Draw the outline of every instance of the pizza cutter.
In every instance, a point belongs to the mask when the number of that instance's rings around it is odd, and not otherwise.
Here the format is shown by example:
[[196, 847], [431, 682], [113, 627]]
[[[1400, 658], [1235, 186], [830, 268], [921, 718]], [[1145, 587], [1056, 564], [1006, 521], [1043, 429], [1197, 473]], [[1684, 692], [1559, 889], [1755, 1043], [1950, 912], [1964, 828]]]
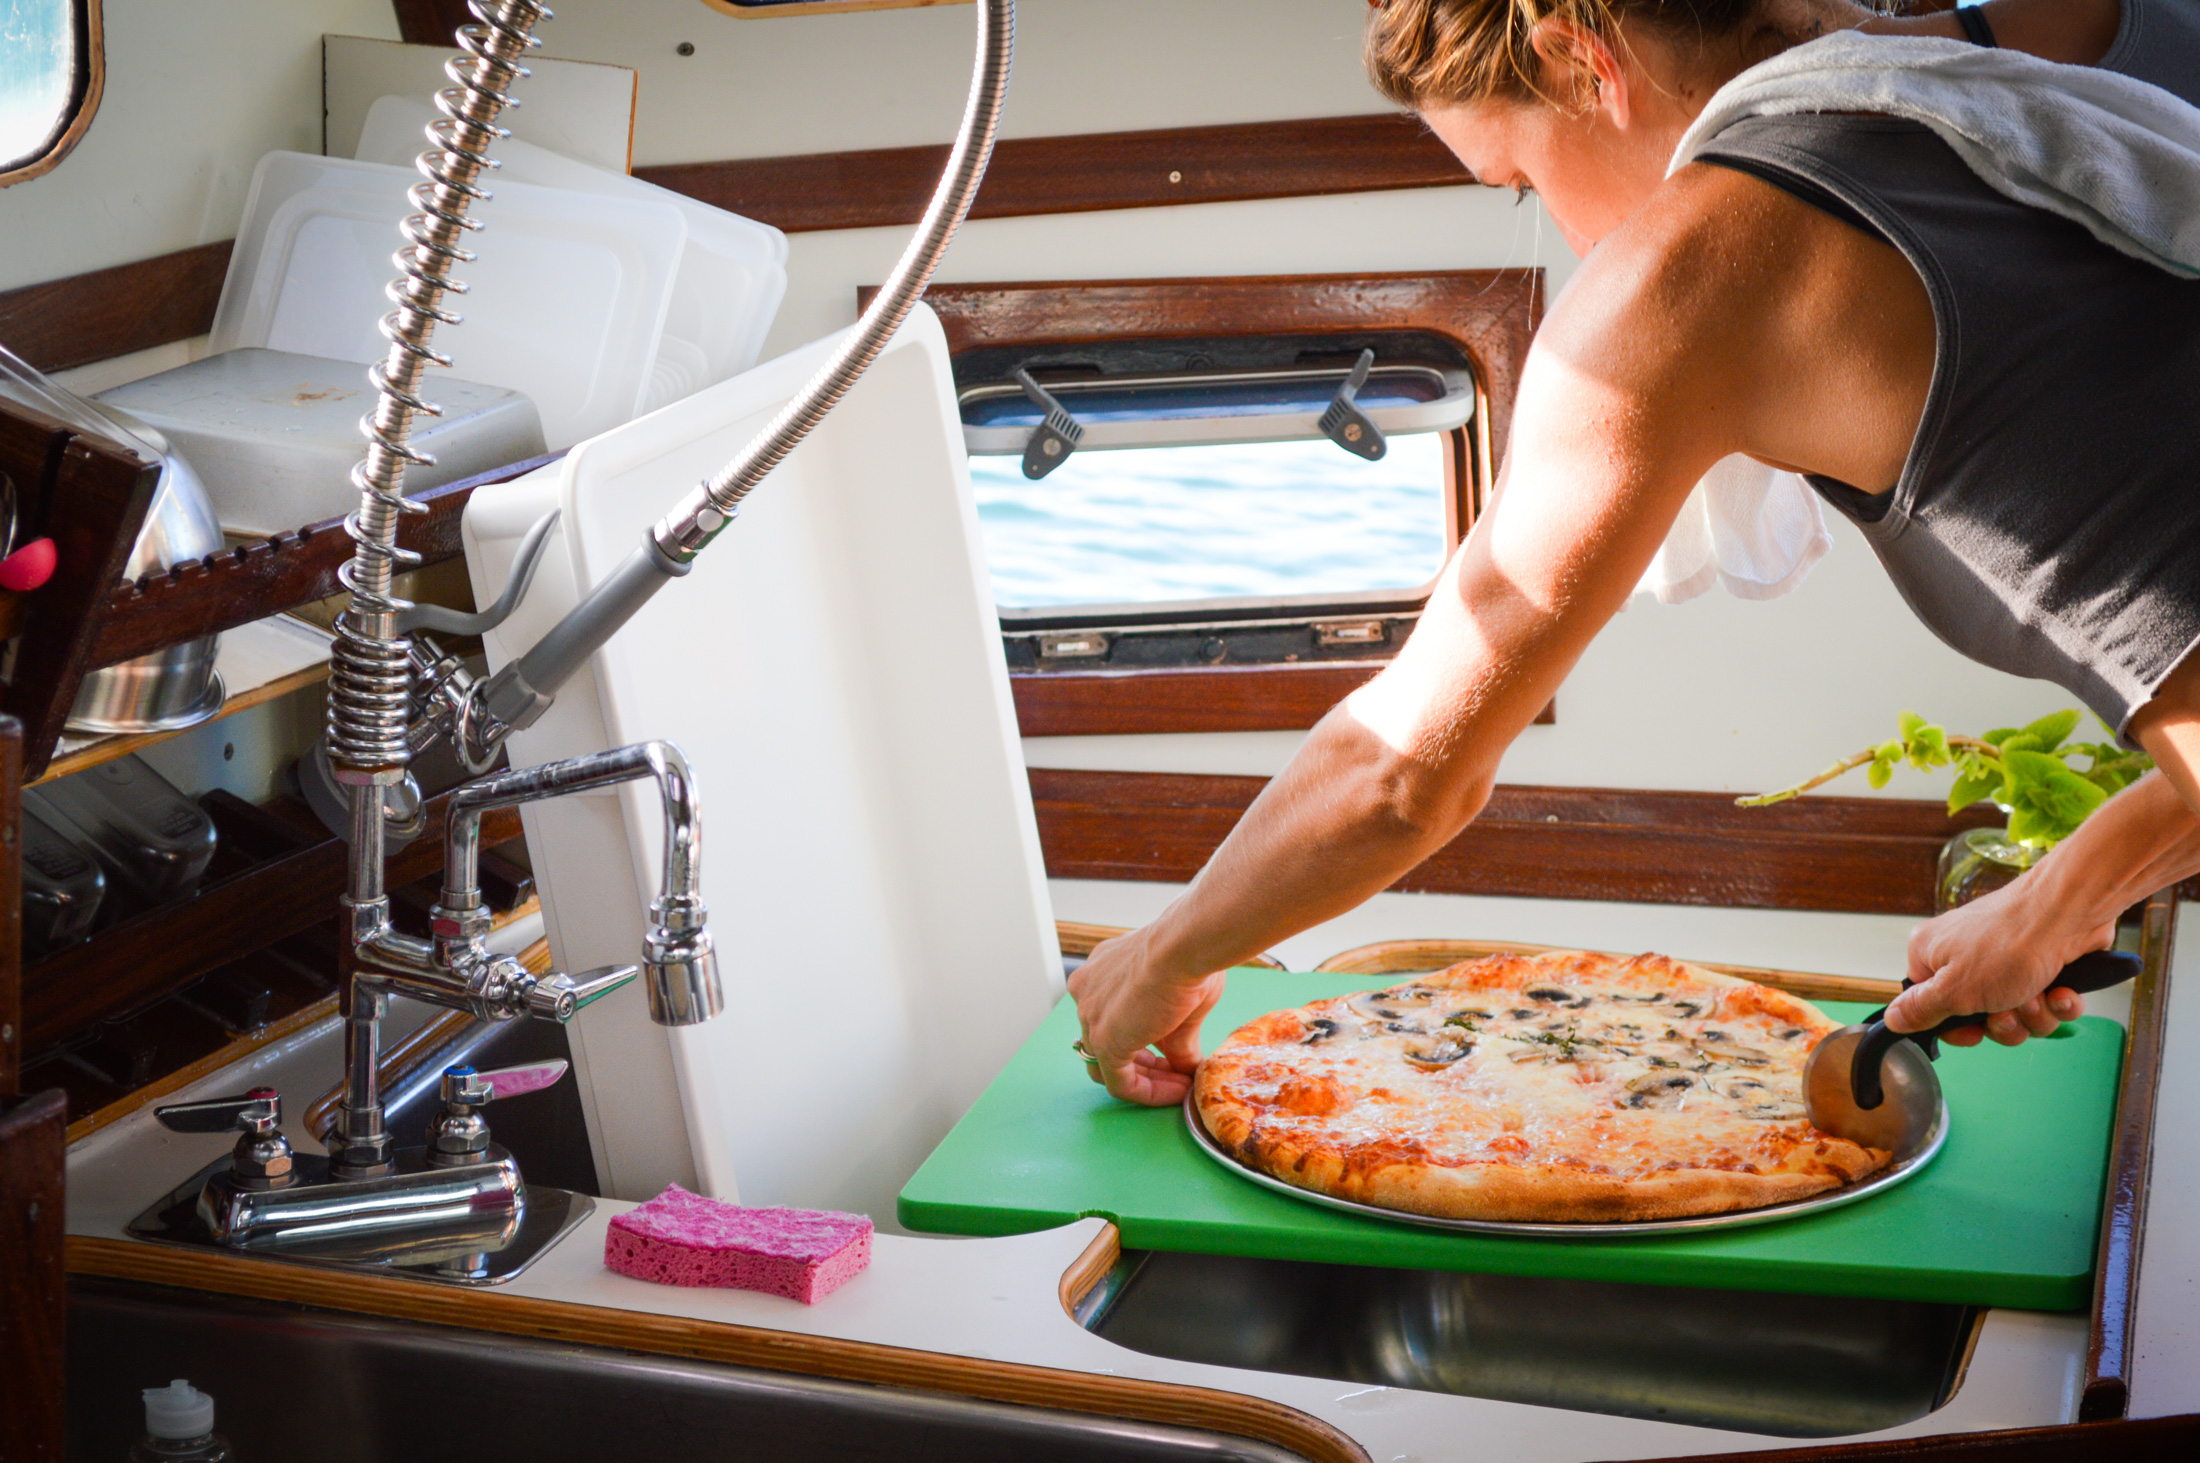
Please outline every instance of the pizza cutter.
[[[1803, 1090], [1810, 1122], [1821, 1131], [1870, 1147], [1890, 1150], [1900, 1157], [1917, 1149], [1931, 1134], [1943, 1102], [1933, 1062], [1938, 1056], [1938, 1036], [1985, 1021], [1984, 1014], [1955, 1015], [1926, 1032], [1898, 1033], [1886, 1027], [1883, 1008], [1862, 1023], [1843, 1027], [1816, 1044], [1803, 1069]], [[2082, 994], [2107, 988], [2138, 976], [2143, 964], [2137, 956], [2114, 950], [2086, 954], [2065, 966], [2050, 985]]]

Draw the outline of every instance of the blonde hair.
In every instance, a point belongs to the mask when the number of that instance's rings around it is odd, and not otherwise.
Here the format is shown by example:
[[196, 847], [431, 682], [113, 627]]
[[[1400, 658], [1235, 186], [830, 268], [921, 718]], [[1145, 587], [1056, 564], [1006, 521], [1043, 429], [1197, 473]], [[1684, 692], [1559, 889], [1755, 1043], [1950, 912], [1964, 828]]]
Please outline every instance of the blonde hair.
[[1692, 32], [1707, 37], [1728, 34], [1755, 16], [1764, 0], [1373, 0], [1365, 36], [1365, 60], [1372, 83], [1389, 99], [1415, 111], [1438, 105], [1466, 105], [1494, 99], [1555, 101], [1544, 88], [1545, 68], [1531, 41], [1537, 24], [1548, 19], [1569, 21], [1609, 39], [1617, 39], [1618, 22], [1624, 17], [1640, 18], [1671, 32]]

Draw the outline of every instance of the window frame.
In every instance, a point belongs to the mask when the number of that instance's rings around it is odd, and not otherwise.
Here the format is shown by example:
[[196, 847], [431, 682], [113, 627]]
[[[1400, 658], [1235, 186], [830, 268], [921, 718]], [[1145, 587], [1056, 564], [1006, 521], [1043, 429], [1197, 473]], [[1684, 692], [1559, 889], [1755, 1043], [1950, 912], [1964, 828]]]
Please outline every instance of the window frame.
[[97, 112], [105, 91], [102, 0], [71, 0], [76, 22], [83, 40], [81, 58], [72, 86], [71, 109], [66, 123], [43, 152], [11, 167], [0, 168], [0, 188], [35, 179], [59, 166], [87, 132]]
[[[1307, 729], [1345, 695], [1381, 670], [1417, 620], [1431, 586], [1393, 592], [1130, 607], [1097, 613], [1084, 608], [1022, 610], [1003, 615], [1004, 646], [1023, 735], [1045, 736]], [[1433, 334], [1455, 346], [1469, 361], [1478, 392], [1473, 419], [1447, 434], [1445, 503], [1447, 552], [1463, 540], [1485, 502], [1506, 442], [1521, 369], [1546, 300], [1540, 268], [1347, 275], [1252, 276], [1113, 281], [934, 284], [924, 297], [945, 328], [951, 353], [1142, 340], [1398, 332]], [[1298, 659], [1257, 663], [1078, 666], [1074, 657], [1041, 657], [1039, 641], [1073, 639], [1081, 632], [1198, 635], [1225, 657], [1232, 635], [1301, 634], [1310, 646]], [[1337, 631], [1381, 625], [1378, 638], [1330, 640]]]

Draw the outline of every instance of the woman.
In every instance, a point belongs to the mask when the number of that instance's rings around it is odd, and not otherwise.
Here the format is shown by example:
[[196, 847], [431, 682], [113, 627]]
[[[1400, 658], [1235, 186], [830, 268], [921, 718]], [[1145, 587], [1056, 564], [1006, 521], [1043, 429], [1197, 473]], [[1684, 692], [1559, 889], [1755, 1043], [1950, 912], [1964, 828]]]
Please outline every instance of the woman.
[[[1668, 178], [1674, 146], [1719, 86], [1758, 62], [1824, 32], [1874, 20], [1841, 0], [1388, 0], [1369, 15], [1368, 58], [1377, 86], [1415, 110], [1482, 183], [1535, 189], [1584, 262], [1541, 329], [1525, 368], [1495, 502], [1444, 571], [1415, 632], [1388, 669], [1327, 716], [1180, 899], [1149, 926], [1101, 946], [1072, 980], [1093, 1076], [1117, 1096], [1157, 1105], [1180, 1101], [1198, 1060], [1198, 1028], [1230, 965], [1363, 902], [1450, 840], [1487, 800], [1500, 757], [1637, 583], [1695, 483], [1732, 453], [1801, 473], [1864, 528], [1911, 602], [1944, 638], [1978, 659], [2068, 685], [2160, 763], [2010, 892], [1921, 927], [1911, 946], [1913, 990], [1892, 1007], [1890, 1025], [1917, 1030], [1955, 1012], [1994, 1011], [1985, 1033], [2011, 1045], [2077, 1014], [2077, 997], [2043, 993], [2061, 964], [2104, 942], [2117, 910], [2200, 863], [2200, 495], [2200, 286], [2102, 245], [2075, 224], [1994, 194], [1922, 125], [1842, 113], [1750, 118], [1729, 127]], [[2070, 63], [2110, 61], [2192, 100], [2200, 90], [2200, 19], [2180, 0], [2003, 0], [1989, 11], [2007, 41]], [[2168, 47], [2164, 75], [2126, 43], [2140, 21]], [[1949, 16], [1893, 23], [1960, 34]]]

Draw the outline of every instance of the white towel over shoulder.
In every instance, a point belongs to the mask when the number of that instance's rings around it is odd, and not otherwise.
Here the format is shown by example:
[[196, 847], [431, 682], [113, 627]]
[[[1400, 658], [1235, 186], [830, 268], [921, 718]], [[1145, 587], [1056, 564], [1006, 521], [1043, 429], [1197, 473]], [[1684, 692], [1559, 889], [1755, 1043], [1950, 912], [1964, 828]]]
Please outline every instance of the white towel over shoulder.
[[[2050, 63], [2024, 53], [1932, 38], [1870, 36], [1845, 31], [1796, 47], [1742, 73], [1715, 94], [1676, 148], [1668, 173], [1685, 165], [1720, 131], [1745, 117], [1813, 112], [1873, 113], [1917, 120], [1938, 134], [1984, 182], [2008, 198], [2078, 222], [2106, 245], [2182, 277], [2200, 277], [2200, 111], [2168, 92], [2116, 72]], [[1721, 585], [1744, 598], [1772, 598], [1795, 587], [1830, 546], [1819, 501], [1800, 478], [1737, 457], [1725, 460], [1698, 486], [1638, 589], [1671, 604]]]

